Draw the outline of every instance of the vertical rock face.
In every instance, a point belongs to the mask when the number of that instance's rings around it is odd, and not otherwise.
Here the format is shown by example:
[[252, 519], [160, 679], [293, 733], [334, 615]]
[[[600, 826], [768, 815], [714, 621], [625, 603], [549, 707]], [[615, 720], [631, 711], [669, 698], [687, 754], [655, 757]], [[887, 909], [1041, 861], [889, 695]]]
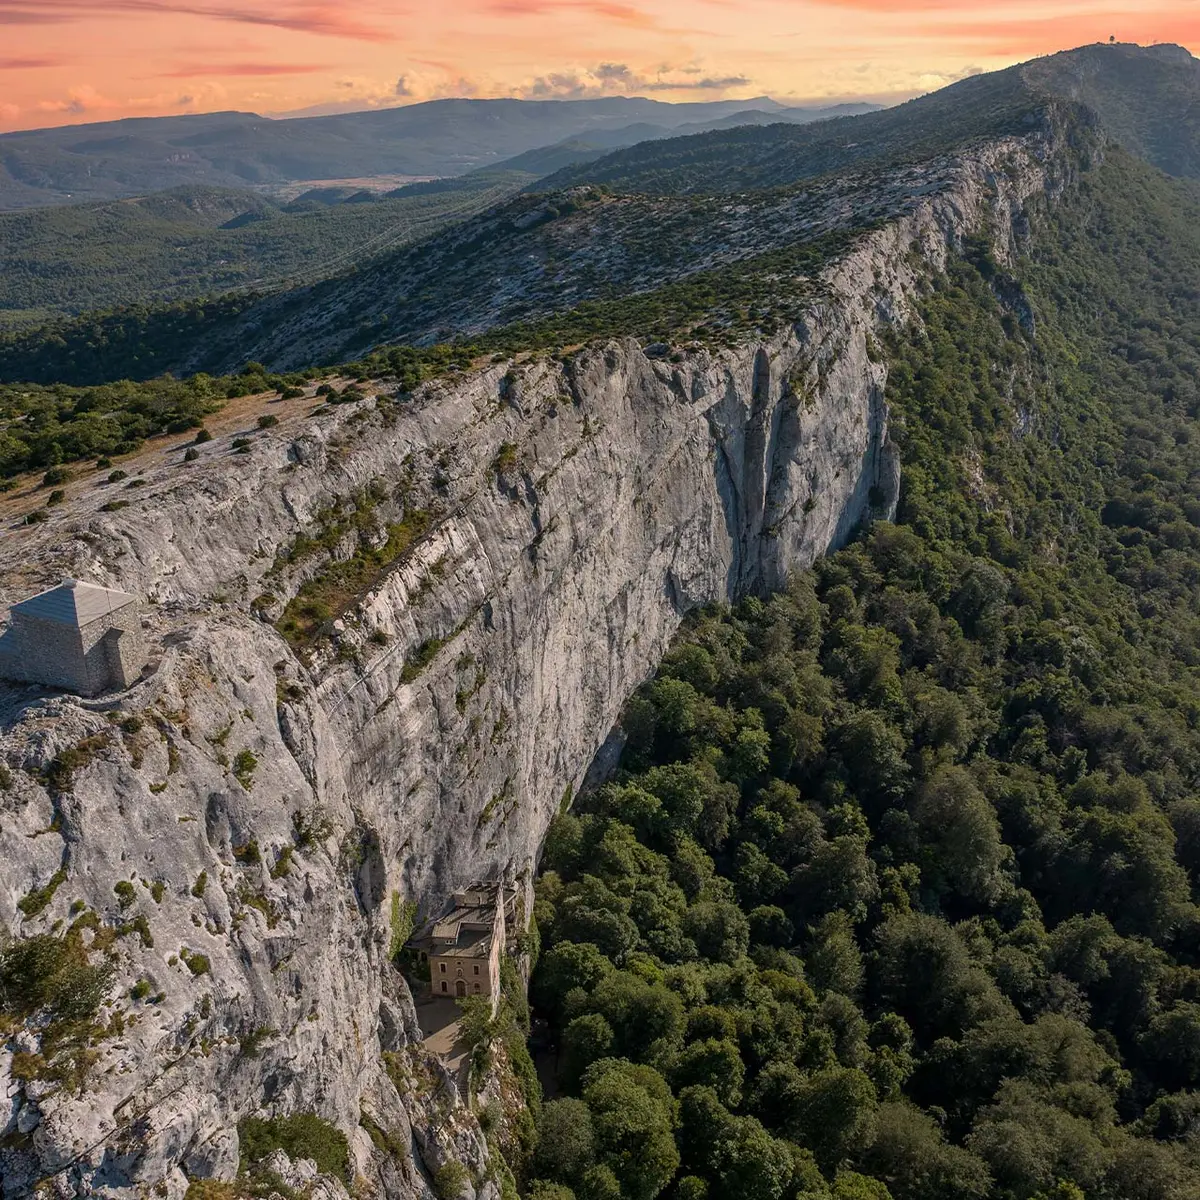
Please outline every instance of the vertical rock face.
[[[248, 456], [213, 442], [196, 464], [151, 469], [135, 504], [114, 514], [87, 497], [0, 547], [0, 567], [11, 592], [25, 593], [68, 573], [145, 596], [155, 670], [132, 691], [104, 703], [10, 689], [0, 696], [0, 731], [13, 782], [0, 795], [0, 920], [20, 935], [46, 931], [79, 901], [116, 937], [120, 989], [144, 979], [154, 1001], [120, 999], [126, 1023], [97, 1044], [98, 1057], [81, 1094], [8, 1065], [11, 1108], [0, 1166], [6, 1196], [51, 1177], [57, 1194], [122, 1194], [160, 1183], [177, 1198], [191, 1176], [229, 1177], [237, 1167], [237, 1121], [251, 1113], [315, 1112], [350, 1132], [353, 1168], [381, 1193], [427, 1195], [427, 1171], [454, 1156], [476, 1167], [480, 1194], [492, 1194], [480, 1132], [410, 1045], [418, 1035], [410, 996], [388, 962], [393, 917], [409, 899], [430, 913], [457, 883], [494, 872], [527, 879], [549, 820], [583, 776], [629, 694], [652, 671], [689, 608], [772, 588], [844, 538], [866, 514], [890, 515], [899, 483], [873, 330], [904, 318], [919, 274], [941, 266], [948, 245], [990, 217], [1005, 248], [1013, 214], [1048, 185], [1038, 146], [1009, 141], [965, 158], [953, 189], [927, 198], [914, 215], [868, 235], [824, 277], [822, 296], [794, 327], [761, 344], [674, 353], [624, 340], [559, 361], [505, 364], [429, 386], [414, 398], [373, 398], [261, 435]], [[298, 650], [269, 623], [306, 581], [329, 582], [329, 563], [405, 522], [423, 533], [352, 595], [327, 588], [339, 611], [324, 635]], [[333, 505], [369, 495], [378, 530], [338, 526]], [[376, 1150], [364, 1124], [413, 1152], [399, 1165]], [[317, 528], [330, 534], [315, 550], [296, 539]]]

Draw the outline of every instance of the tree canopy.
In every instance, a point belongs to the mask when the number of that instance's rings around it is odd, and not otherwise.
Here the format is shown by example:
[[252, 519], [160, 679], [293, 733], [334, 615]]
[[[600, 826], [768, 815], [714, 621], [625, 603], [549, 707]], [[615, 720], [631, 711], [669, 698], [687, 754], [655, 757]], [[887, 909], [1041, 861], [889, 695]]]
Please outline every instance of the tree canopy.
[[569, 1147], [558, 1124], [534, 1173], [590, 1199], [614, 1183], [621, 1196], [1030, 1200], [1200, 1196], [1200, 617], [1200, 440], [1192, 435], [1200, 404], [1199, 240], [1188, 226], [1200, 213], [1187, 194], [1115, 150], [1062, 204], [1033, 211], [1034, 235], [1011, 274], [998, 267], [983, 240], [968, 244], [922, 295], [920, 319], [888, 344], [888, 400], [905, 470], [896, 524], [871, 524], [779, 594], [693, 615], [652, 681], [629, 702], [622, 723], [627, 743], [617, 776], [556, 821], [546, 843], [535, 914], [546, 950], [533, 980], [534, 1003], [553, 1028], [560, 1075], [575, 1114]]

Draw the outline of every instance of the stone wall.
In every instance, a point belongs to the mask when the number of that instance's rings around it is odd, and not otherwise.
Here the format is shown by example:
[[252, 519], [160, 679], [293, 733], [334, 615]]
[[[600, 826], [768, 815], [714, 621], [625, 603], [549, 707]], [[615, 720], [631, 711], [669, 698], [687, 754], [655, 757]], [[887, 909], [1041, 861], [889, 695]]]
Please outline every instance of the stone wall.
[[493, 921], [491, 945], [488, 962], [488, 979], [493, 1011], [494, 1014], [498, 1009], [501, 997], [500, 963], [506, 948], [506, 926], [504, 896], [504, 890], [502, 886], [497, 895], [497, 903]]
[[40, 683], [80, 695], [91, 695], [92, 689], [80, 632], [75, 626], [13, 612], [11, 625], [5, 636], [4, 673], [12, 678], [34, 683]]
[[48, 620], [14, 611], [11, 625], [0, 640], [0, 674], [11, 679], [40, 684], [83, 696], [95, 696], [110, 690], [127, 688], [138, 678], [145, 664], [146, 657], [138, 606], [135, 601], [112, 611], [81, 628], [62, 622]]
[[83, 627], [80, 632], [87, 670], [88, 694], [95, 695], [109, 690], [126, 688], [138, 678], [146, 661], [139, 607], [135, 601], [103, 615]]

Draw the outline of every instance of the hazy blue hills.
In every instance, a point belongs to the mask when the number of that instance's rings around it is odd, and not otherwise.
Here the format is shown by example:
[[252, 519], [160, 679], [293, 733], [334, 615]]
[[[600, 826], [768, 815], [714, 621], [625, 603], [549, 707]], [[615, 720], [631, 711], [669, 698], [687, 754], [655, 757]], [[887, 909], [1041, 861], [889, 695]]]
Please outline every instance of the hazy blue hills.
[[549, 146], [536, 148], [503, 163], [504, 167], [546, 176], [565, 167], [591, 162], [614, 151], [641, 143], [741, 126], [762, 126], [780, 123], [804, 124], [879, 110], [880, 106], [866, 103], [856, 103], [822, 107], [802, 107], [745, 110], [708, 121], [688, 123], [675, 128], [643, 122], [613, 130], [601, 129], [569, 138]]
[[0, 135], [0, 209], [135, 196], [188, 184], [241, 187], [304, 180], [336, 180], [385, 175], [448, 176], [499, 163], [531, 149], [603, 129], [620, 129], [643, 121], [665, 129], [732, 116], [744, 110], [779, 110], [783, 107], [764, 97], [747, 100], [673, 104], [647, 99], [617, 97], [574, 101], [546, 101], [446, 99], [397, 108], [320, 117], [273, 119], [237, 112], [158, 118], [143, 118]]

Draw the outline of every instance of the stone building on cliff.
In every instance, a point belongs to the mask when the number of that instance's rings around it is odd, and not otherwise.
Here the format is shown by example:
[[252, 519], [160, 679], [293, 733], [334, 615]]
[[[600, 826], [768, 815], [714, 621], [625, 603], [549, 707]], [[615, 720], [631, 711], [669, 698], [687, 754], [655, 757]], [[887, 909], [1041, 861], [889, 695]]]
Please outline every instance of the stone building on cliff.
[[147, 662], [137, 598], [127, 593], [66, 578], [60, 585], [12, 606], [9, 627], [0, 638], [0, 675], [10, 679], [43, 684], [86, 697], [126, 688], [138, 680]]
[[500, 962], [506, 946], [506, 925], [515, 903], [515, 894], [507, 895], [501, 882], [477, 883], [454, 894], [454, 909], [436, 922], [427, 935], [414, 943], [429, 964], [431, 993], [437, 998], [460, 998], [477, 995], [489, 998], [495, 1008], [500, 998]]

